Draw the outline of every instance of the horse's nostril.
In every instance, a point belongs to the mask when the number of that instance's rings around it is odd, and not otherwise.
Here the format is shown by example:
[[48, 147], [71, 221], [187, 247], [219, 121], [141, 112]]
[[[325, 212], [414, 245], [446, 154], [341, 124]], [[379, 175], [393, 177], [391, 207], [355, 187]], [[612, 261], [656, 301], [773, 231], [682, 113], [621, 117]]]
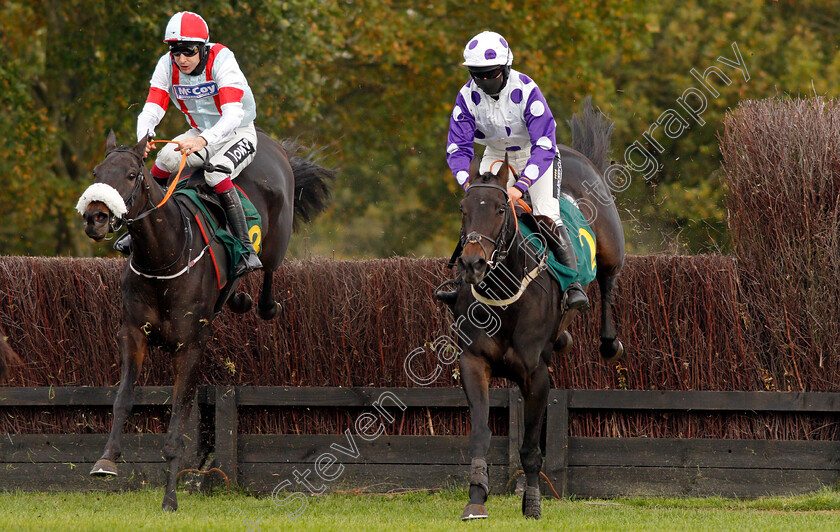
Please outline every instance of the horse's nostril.
[[99, 212], [101, 213], [97, 213], [95, 217], [95, 221], [98, 223], [105, 223], [107, 220], [108, 216], [106, 214]]

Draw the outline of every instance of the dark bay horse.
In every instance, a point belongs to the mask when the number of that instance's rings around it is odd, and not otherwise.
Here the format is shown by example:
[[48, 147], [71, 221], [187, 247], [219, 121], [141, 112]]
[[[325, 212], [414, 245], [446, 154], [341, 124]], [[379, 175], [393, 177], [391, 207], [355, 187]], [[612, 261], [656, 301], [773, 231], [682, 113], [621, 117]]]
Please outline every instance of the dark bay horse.
[[[540, 518], [541, 506], [538, 480], [543, 460], [540, 444], [542, 427], [550, 384], [548, 366], [554, 348], [567, 353], [572, 339], [566, 329], [579, 312], [575, 310], [562, 313], [558, 304], [563, 292], [547, 271], [538, 267], [541, 260], [524, 242], [506, 192], [509, 168], [506, 161], [498, 172], [478, 175], [478, 157], [470, 169], [469, 188], [461, 203], [463, 247], [457, 266], [465, 282], [459, 289], [453, 310], [459, 328], [460, 374], [470, 408], [471, 420], [470, 448], [472, 459], [470, 474], [469, 500], [461, 519], [487, 518], [485, 504], [489, 490], [486, 457], [492, 435], [488, 426], [489, 406], [489, 385], [491, 377], [504, 377], [517, 383], [524, 400], [524, 438], [519, 454], [527, 483], [522, 506], [524, 517]], [[606, 360], [615, 360], [623, 354], [623, 347], [616, 337], [611, 311], [615, 282], [624, 262], [624, 238], [621, 224], [604, 176], [612, 122], [595, 114], [587, 100], [582, 118], [573, 117], [574, 143], [584, 154], [565, 146], [557, 146], [563, 162], [562, 192], [596, 210], [594, 221], [587, 217], [596, 236], [597, 279], [601, 295], [601, 355]], [[506, 297], [518, 293], [520, 297]]]
[[7, 338], [1, 328], [0, 331], [0, 382], [3, 382], [8, 372], [8, 367], [11, 365], [20, 363], [20, 360], [17, 354], [12, 349], [7, 342]]
[[[124, 422], [132, 410], [134, 386], [150, 343], [170, 352], [175, 380], [171, 416], [164, 447], [168, 477], [163, 503], [164, 510], [177, 510], [176, 486], [183, 446], [182, 436], [194, 402], [199, 367], [206, 344], [213, 331], [210, 325], [225, 298], [236, 288], [238, 280], [229, 281], [223, 289], [219, 288], [213, 263], [207, 258], [197, 260], [204, 247], [196, 221], [186, 214], [175, 198], [156, 208], [164, 197], [164, 190], [147, 172], [143, 158], [147, 138], [132, 146], [117, 146], [113, 130], [108, 137], [106, 158], [94, 169], [95, 182], [83, 196], [78, 207], [84, 218], [86, 235], [97, 241], [103, 240], [116, 223], [124, 222], [132, 238], [133, 251], [121, 276], [122, 324], [118, 335], [122, 367], [120, 385], [113, 409], [113, 425], [103, 454], [91, 470], [91, 476], [117, 475], [116, 461], [121, 453], [121, 435]], [[329, 195], [328, 183], [335, 178], [335, 172], [293, 154], [293, 143], [279, 143], [258, 129], [258, 151], [253, 161], [234, 181], [251, 200], [261, 215], [263, 280], [257, 312], [264, 319], [272, 319], [279, 310], [272, 291], [274, 270], [281, 264], [289, 244], [295, 218], [308, 221], [324, 208]], [[241, 293], [228, 298], [228, 307], [241, 314], [251, 308], [251, 297]]]

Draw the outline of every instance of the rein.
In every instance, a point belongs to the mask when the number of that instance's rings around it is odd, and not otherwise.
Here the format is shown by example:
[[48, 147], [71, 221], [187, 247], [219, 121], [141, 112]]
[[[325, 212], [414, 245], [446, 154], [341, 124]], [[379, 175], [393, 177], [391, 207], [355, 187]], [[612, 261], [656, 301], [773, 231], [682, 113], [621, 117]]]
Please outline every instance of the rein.
[[[112, 228], [116, 231], [124, 224], [128, 226], [137, 222], [148, 216], [168, 202], [176, 187], [173, 185], [177, 183], [186, 164], [187, 153], [183, 153], [181, 159], [178, 172], [173, 180], [169, 182], [166, 194], [161, 202], [155, 205], [151, 202], [151, 192], [146, 173], [144, 159], [127, 146], [121, 146], [108, 153], [129, 153], [138, 160], [138, 175], [133, 188], [128, 198], [125, 202], [128, 209], [133, 205], [142, 183], [146, 190], [146, 204], [151, 207], [134, 218], [120, 217], [116, 223], [111, 223]], [[165, 266], [145, 271], [141, 271], [134, 266], [132, 257], [128, 258], [130, 269], [136, 274], [148, 278], [163, 280], [174, 279], [188, 272], [203, 256], [209, 245], [205, 246], [197, 257], [189, 261], [185, 267], [176, 274], [165, 276], [154, 275], [170, 269], [181, 261], [185, 254], [191, 255], [193, 237], [188, 218], [179, 204], [178, 205], [186, 236], [181, 252], [171, 263]], [[177, 143], [176, 141], [166, 140], [148, 141], [152, 143]]]
[[[182, 155], [178, 171], [173, 181], [171, 181], [168, 185], [167, 191], [163, 199], [155, 208], [159, 208], [167, 202], [171, 196], [175, 188], [176, 187], [170, 186], [174, 183], [177, 183], [186, 164], [186, 160], [188, 156], [186, 152], [182, 152]], [[157, 144], [172, 143], [178, 144], [178, 142], [173, 140], [153, 140], [149, 142], [153, 145]]]
[[[174, 179], [168, 183], [167, 191], [162, 201], [156, 205], [151, 204], [150, 199], [150, 188], [146, 176], [146, 169], [144, 163], [144, 159], [134, 152], [132, 148], [125, 146], [120, 146], [108, 154], [119, 152], [122, 153], [129, 153], [137, 159], [139, 168], [138, 177], [133, 188], [131, 193], [126, 201], [126, 206], [130, 208], [133, 204], [141, 183], [145, 186], [147, 194], [147, 203], [152, 207], [134, 218], [123, 218], [125, 224], [129, 225], [142, 219], [148, 216], [153, 212], [167, 203], [175, 189], [172, 185], [178, 181], [185, 167], [187, 155], [184, 151], [182, 155], [178, 171]], [[148, 141], [152, 143], [177, 143], [176, 141], [166, 140]], [[119, 225], [113, 228], [118, 229]]]
[[[512, 210], [506, 207], [504, 222], [498, 236], [494, 239], [486, 235], [472, 231], [465, 236], [463, 242], [464, 246], [471, 243], [477, 243], [481, 248], [486, 258], [488, 256], [482, 240], [486, 240], [494, 246], [494, 251], [487, 260], [488, 266], [492, 269], [498, 261], [504, 260], [513, 245], [513, 238], [508, 244], [508, 248], [502, 251], [499, 243], [504, 243], [506, 239], [508, 227], [510, 224], [510, 218]], [[503, 187], [492, 184], [480, 184], [470, 185], [468, 191], [477, 188], [489, 188], [497, 190], [503, 193], [506, 199], [508, 199], [507, 191]], [[506, 204], [513, 205], [512, 200], [510, 202], [506, 201]]]
[[[520, 234], [515, 212], [515, 208], [517, 204], [530, 214], [533, 210], [521, 199], [514, 200], [508, 196], [507, 190], [500, 186], [492, 184], [480, 184], [469, 185], [468, 191], [474, 188], [489, 188], [497, 190], [503, 193], [506, 199], [505, 218], [498, 236], [494, 239], [480, 233], [473, 231], [467, 234], [462, 244], [476, 243], [481, 247], [485, 257], [488, 256], [481, 240], [486, 240], [494, 245], [494, 250], [487, 262], [491, 272], [499, 262], [504, 261], [517, 239], [511, 238], [506, 249], [501, 252], [499, 243], [503, 244], [507, 239], [507, 233], [511, 215], [513, 213], [515, 232]], [[471, 291], [476, 300], [491, 306], [507, 306], [519, 300], [531, 282], [537, 278], [540, 272], [547, 267], [547, 252], [542, 254], [540, 261], [532, 270], [527, 273], [520, 283], [519, 288], [515, 294], [509, 298], [502, 300], [491, 299], [481, 295], [473, 285]]]

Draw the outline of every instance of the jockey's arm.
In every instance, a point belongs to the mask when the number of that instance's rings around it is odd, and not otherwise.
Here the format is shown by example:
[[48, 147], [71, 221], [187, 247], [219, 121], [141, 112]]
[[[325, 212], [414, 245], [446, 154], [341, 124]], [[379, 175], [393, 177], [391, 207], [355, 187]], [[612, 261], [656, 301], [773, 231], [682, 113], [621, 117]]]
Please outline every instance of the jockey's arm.
[[168, 107], [170, 99], [169, 94], [171, 83], [168, 68], [170, 63], [169, 54], [166, 54], [160, 58], [150, 81], [150, 87], [146, 101], [142, 110], [138, 117], [136, 131], [137, 141], [141, 140], [147, 133], [152, 138], [155, 133], [155, 129], [163, 118]]
[[459, 92], [450, 119], [450, 124], [447, 142], [447, 162], [459, 185], [466, 191], [469, 176], [469, 167], [474, 154], [473, 146], [476, 128], [475, 119], [470, 112], [462, 93]]
[[524, 192], [546, 172], [552, 165], [557, 152], [556, 143], [556, 127], [554, 117], [539, 88], [535, 87], [530, 93], [527, 103], [524, 107], [524, 117], [531, 143], [531, 150], [529, 159], [520, 177], [514, 185]]

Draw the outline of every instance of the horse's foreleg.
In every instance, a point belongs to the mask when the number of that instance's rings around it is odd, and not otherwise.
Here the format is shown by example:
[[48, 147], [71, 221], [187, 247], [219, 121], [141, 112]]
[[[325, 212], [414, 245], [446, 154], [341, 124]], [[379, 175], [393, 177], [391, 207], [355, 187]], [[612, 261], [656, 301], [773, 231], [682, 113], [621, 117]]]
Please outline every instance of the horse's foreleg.
[[265, 320], [269, 320], [275, 317], [280, 309], [280, 304], [275, 300], [273, 292], [273, 277], [274, 271], [266, 268], [263, 271], [263, 281], [258, 303], [258, 315]]
[[180, 463], [184, 448], [183, 441], [183, 434], [193, 406], [197, 385], [200, 350], [197, 346], [173, 356], [173, 367], [175, 378], [172, 413], [164, 445], [164, 456], [167, 462], [167, 484], [162, 506], [164, 510], [171, 511], [177, 510], [177, 499], [176, 495], [177, 481], [177, 476], [180, 470]]
[[541, 506], [539, 486], [539, 475], [543, 461], [540, 443], [544, 415], [545, 415], [550, 384], [547, 366], [541, 363], [524, 387], [520, 386], [523, 395], [524, 413], [524, 427], [523, 442], [520, 448], [520, 460], [525, 473], [527, 486], [523, 498], [522, 509], [524, 517], [538, 519], [541, 515]]
[[124, 325], [120, 332], [121, 366], [121, 379], [116, 399], [113, 408], [113, 419], [112, 428], [103, 454], [91, 470], [90, 475], [97, 476], [117, 476], [116, 460], [121, 456], [121, 437], [125, 421], [133, 409], [135, 384], [143, 363], [148, 347], [147, 337], [140, 329]]
[[624, 348], [622, 343], [617, 338], [617, 334], [612, 315], [612, 307], [615, 297], [614, 298], [615, 285], [618, 275], [601, 275], [599, 271], [597, 278], [601, 296], [601, 312], [600, 353], [603, 359], [608, 362], [617, 361], [624, 353]]
[[488, 516], [485, 505], [489, 492], [489, 477], [487, 468], [486, 457], [490, 445], [491, 433], [488, 425], [489, 413], [489, 383], [491, 371], [487, 360], [464, 351], [460, 359], [460, 368], [462, 383], [468, 400], [471, 418], [470, 449], [472, 458], [470, 472], [469, 502], [465, 508], [461, 520], [485, 518]]

